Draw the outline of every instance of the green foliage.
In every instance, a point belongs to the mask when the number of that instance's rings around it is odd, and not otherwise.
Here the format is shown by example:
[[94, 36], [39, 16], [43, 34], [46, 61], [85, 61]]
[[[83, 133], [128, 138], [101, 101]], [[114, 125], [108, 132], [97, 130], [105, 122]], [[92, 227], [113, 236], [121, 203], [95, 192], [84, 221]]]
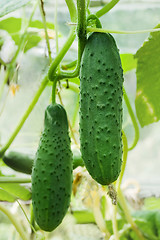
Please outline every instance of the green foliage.
[[[31, 21], [30, 25], [28, 26], [32, 28], [43, 29], [44, 28], [44, 24], [40, 21], [38, 20], [33, 20], [35, 21]], [[54, 27], [54, 24], [53, 23], [47, 22], [46, 25], [48, 29], [52, 29], [53, 31]]]
[[0, 199], [1, 201], [14, 202], [16, 199], [17, 198], [6, 191], [4, 189], [0, 188]]
[[151, 198], [146, 198], [144, 202], [145, 209], [150, 210], [160, 209], [160, 198], [150, 197]]
[[30, 49], [38, 45], [38, 43], [43, 39], [41, 37], [36, 35], [30, 34], [28, 34], [27, 41], [27, 42], [24, 49], [24, 53], [28, 51]]
[[[160, 117], [160, 72], [158, 66], [159, 66], [160, 58], [160, 44], [159, 46], [160, 38], [160, 32], [155, 32], [150, 34], [150, 36], [147, 41], [145, 41], [143, 45], [137, 52], [135, 56], [137, 60], [137, 72], [136, 70], [137, 78], [137, 86], [136, 99], [135, 103], [137, 116], [141, 126], [143, 127], [154, 122], [155, 122], [159, 121]], [[157, 27], [160, 27], [160, 25], [157, 25]]]
[[74, 212], [73, 210], [73, 215], [75, 218], [77, 223], [81, 224], [88, 223], [94, 223], [95, 221], [95, 219], [93, 213], [86, 210], [82, 211], [82, 210], [77, 211], [79, 210], [75, 210]]
[[120, 54], [122, 66], [123, 72], [125, 73], [132, 70], [136, 68], [137, 64], [133, 54], [128, 53], [126, 54]]
[[31, 199], [31, 194], [30, 190], [26, 187], [16, 183], [0, 183], [0, 201], [4, 201], [13, 202], [17, 199], [21, 199], [26, 201], [30, 199]]
[[108, 185], [117, 179], [121, 170], [122, 148], [122, 141], [121, 137], [122, 125], [122, 95], [123, 75], [119, 53], [114, 39], [110, 34], [102, 33], [92, 33], [88, 39], [83, 54], [80, 72], [80, 98], [81, 96], [80, 105], [80, 135], [81, 151], [83, 160], [87, 169], [93, 178], [99, 183], [103, 185]]
[[[17, 46], [19, 45], [22, 37], [24, 37], [22, 33], [23, 32], [22, 25], [22, 18], [8, 17], [10, 18], [5, 19], [0, 21], [0, 29], [2, 29], [8, 32], [11, 36]], [[43, 29], [44, 25], [43, 24], [40, 20], [33, 20], [29, 25], [29, 26], [32, 30], [33, 31], [29, 31], [29, 29], [25, 34], [25, 41], [26, 43], [24, 48], [24, 52], [26, 52], [30, 49], [37, 46], [40, 41], [42, 40], [42, 36], [38, 35], [40, 34], [33, 30], [35, 29]], [[46, 24], [48, 29], [54, 29], [54, 24], [47, 22]]]
[[10, 18], [6, 18], [6, 19], [0, 21], [0, 29], [4, 30], [11, 34], [18, 32], [21, 30], [22, 19], [21, 18], [17, 18], [11, 17]]
[[1, 17], [20, 8], [24, 6], [32, 0], [22, 0], [24, 1], [18, 0], [0, 0], [0, 17]]

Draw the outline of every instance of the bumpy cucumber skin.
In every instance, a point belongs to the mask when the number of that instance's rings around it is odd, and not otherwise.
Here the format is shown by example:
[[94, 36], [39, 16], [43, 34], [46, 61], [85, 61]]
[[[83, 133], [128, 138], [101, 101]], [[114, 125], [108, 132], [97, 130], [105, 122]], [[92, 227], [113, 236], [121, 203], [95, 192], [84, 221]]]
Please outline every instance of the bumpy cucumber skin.
[[27, 174], [31, 174], [32, 167], [33, 163], [33, 155], [29, 154], [22, 153], [17, 151], [11, 151], [7, 153], [3, 156], [3, 160], [5, 164], [16, 171]]
[[68, 125], [66, 113], [64, 109], [61, 105], [57, 104], [47, 106], [45, 113], [44, 130], [41, 136], [39, 146], [36, 155], [32, 171], [32, 196], [33, 210], [35, 217], [35, 219], [40, 228], [45, 231], [51, 231], [55, 229], [62, 221], [66, 213], [69, 206], [72, 187], [72, 153], [70, 147], [70, 139], [68, 133]]
[[123, 71], [121, 66], [121, 62], [118, 50], [114, 39], [110, 34], [104, 33], [94, 33], [89, 36], [83, 53], [80, 70], [80, 137], [82, 158], [88, 171], [94, 180], [103, 185], [107, 185], [115, 181], [118, 177], [120, 173], [122, 160], [122, 140], [121, 136], [122, 126], [122, 99]]

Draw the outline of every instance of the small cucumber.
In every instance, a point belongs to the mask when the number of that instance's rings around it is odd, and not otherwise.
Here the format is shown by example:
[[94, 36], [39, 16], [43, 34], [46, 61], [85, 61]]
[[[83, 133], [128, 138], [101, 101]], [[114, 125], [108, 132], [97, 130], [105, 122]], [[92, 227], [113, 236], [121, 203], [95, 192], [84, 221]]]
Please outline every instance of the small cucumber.
[[9, 151], [11, 152], [7, 152], [2, 158], [5, 164], [16, 171], [21, 172], [27, 174], [31, 174], [33, 162], [34, 156], [33, 154], [27, 154], [16, 151]]
[[42, 230], [47, 231], [51, 231], [55, 229], [62, 221], [66, 213], [70, 203], [71, 192], [72, 188], [72, 154], [70, 146], [70, 140], [68, 132], [68, 124], [66, 112], [64, 108], [59, 104], [51, 104], [46, 108], [45, 113], [44, 128], [43, 132], [41, 136], [32, 171], [32, 196], [33, 210], [36, 222]]
[[[30, 154], [16, 151], [7, 151], [7, 153], [3, 156], [3, 160], [6, 165], [16, 171], [27, 174], [31, 174], [32, 172], [32, 168], [35, 157], [35, 155], [34, 154]], [[72, 150], [73, 154], [73, 170], [79, 166], [84, 166], [84, 163], [82, 159], [81, 155], [79, 151], [75, 149]]]
[[118, 177], [121, 169], [122, 155], [122, 141], [121, 137], [122, 127], [122, 96], [123, 74], [120, 57], [114, 38], [109, 33], [94, 33], [89, 36], [83, 53], [80, 70], [80, 137], [82, 158], [89, 173], [97, 182], [103, 185], [107, 185], [115, 181]]

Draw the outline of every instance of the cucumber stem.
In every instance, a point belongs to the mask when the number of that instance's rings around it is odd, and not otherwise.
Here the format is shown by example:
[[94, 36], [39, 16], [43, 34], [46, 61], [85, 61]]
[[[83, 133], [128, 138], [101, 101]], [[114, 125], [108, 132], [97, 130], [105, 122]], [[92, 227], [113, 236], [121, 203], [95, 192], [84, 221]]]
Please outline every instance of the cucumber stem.
[[84, 0], [77, 0], [77, 4], [78, 20], [77, 26], [78, 44], [78, 57], [77, 64], [74, 70], [72, 71], [67, 71], [61, 70], [57, 77], [59, 81], [60, 80], [66, 78], [73, 78], [78, 76], [79, 72], [81, 59], [86, 42], [87, 38], [87, 33], [86, 26], [87, 28], [86, 13], [86, 1]]
[[[58, 66], [62, 60], [66, 53], [68, 51], [72, 44], [75, 39], [76, 35], [75, 31], [77, 27], [73, 26], [70, 31], [69, 35], [63, 47], [60, 51], [58, 55], [56, 57], [52, 62], [49, 69], [48, 74], [48, 76], [49, 80], [53, 81], [56, 74], [55, 73], [57, 69]], [[73, 0], [65, 0], [69, 10], [70, 16], [72, 22], [76, 22], [77, 17], [77, 13], [75, 5]]]
[[1, 204], [0, 205], [0, 211], [1, 211], [7, 216], [14, 226], [19, 234], [21, 236], [22, 240], [28, 240], [29, 238], [28, 234], [24, 231], [22, 226], [20, 222], [17, 220], [16, 216], [12, 215], [14, 214], [10, 212], [6, 207]]
[[136, 145], [138, 143], [139, 137], [139, 127], [135, 116], [130, 103], [129, 100], [129, 99], [126, 92], [124, 86], [123, 89], [123, 94], [126, 105], [128, 109], [129, 114], [132, 121], [133, 126], [135, 131], [135, 135], [134, 140], [131, 146], [131, 147], [128, 148], [128, 151], [132, 150]]
[[30, 183], [31, 182], [31, 178], [30, 177], [26, 178], [14, 177], [0, 177], [0, 183]]
[[144, 236], [143, 235], [139, 229], [136, 224], [133, 220], [132, 215], [131, 217], [130, 212], [127, 205], [125, 198], [120, 188], [119, 187], [118, 192], [119, 201], [122, 207], [126, 217], [128, 223], [130, 223], [131, 227], [136, 234], [139, 240], [145, 240]]
[[102, 16], [111, 10], [119, 1], [120, 0], [113, 0], [108, 3], [102, 8], [98, 11], [97, 11], [95, 15], [98, 17], [101, 17]]
[[122, 180], [124, 173], [126, 165], [128, 153], [128, 145], [127, 138], [124, 132], [125, 131], [122, 131], [122, 135], [123, 149], [123, 157], [121, 171], [118, 179], [116, 185], [117, 192], [119, 191]]
[[31, 22], [36, 9], [38, 4], [38, 0], [35, 2], [34, 8], [33, 6], [33, 10], [27, 23], [23, 33], [21, 37], [20, 41], [18, 45], [18, 48], [13, 58], [12, 59], [11, 63], [9, 64], [12, 66], [13, 66], [20, 52], [24, 47], [27, 36], [27, 30]]
[[[74, 132], [70, 123], [69, 119], [68, 118], [68, 123], [71, 134], [72, 138], [74, 140], [75, 146], [76, 144], [79, 148], [79, 146], [77, 142], [76, 138], [74, 134]], [[58, 95], [61, 105], [64, 106], [60, 93], [58, 93]]]
[[0, 99], [1, 99], [3, 92], [5, 86], [8, 80], [9, 76], [9, 72], [10, 72], [8, 68], [5, 74], [4, 79], [0, 87]]
[[52, 91], [52, 104], [55, 104], [56, 102], [56, 88], [57, 82], [56, 78], [53, 82]]
[[0, 157], [2, 157], [7, 149], [8, 149], [11, 144], [19, 132], [23, 125], [26, 120], [33, 109], [42, 93], [46, 86], [48, 82], [48, 80], [47, 76], [45, 76], [41, 83], [41, 84], [33, 99], [30, 104], [28, 108], [25, 112], [21, 119], [20, 120], [20, 121], [12, 134], [5, 145], [4, 145], [0, 151]]
[[76, 36], [75, 29], [75, 27], [72, 27], [70, 31], [70, 33], [63, 47], [60, 51], [58, 55], [56, 57], [52, 62], [49, 69], [48, 74], [48, 76], [49, 80], [53, 81], [55, 78], [56, 73], [55, 75], [55, 73], [58, 65], [59, 65], [66, 53], [68, 51], [72, 44]]
[[50, 63], [52, 60], [51, 53], [51, 49], [49, 41], [49, 37], [48, 34], [46, 21], [45, 14], [44, 5], [43, 0], [39, 0], [39, 7], [41, 15], [44, 28], [46, 41], [46, 42], [48, 53]]
[[115, 240], [119, 240], [118, 223], [117, 225], [117, 205], [112, 205], [113, 210], [112, 221], [112, 225], [113, 229], [114, 237]]
[[24, 48], [25, 42], [27, 35], [26, 33], [31, 21], [32, 21], [33, 16], [37, 7], [38, 2], [36, 2], [33, 8], [33, 10], [31, 14], [27, 24], [24, 30], [24, 32], [21, 37], [20, 40], [19, 44], [14, 56], [9, 64], [7, 64], [7, 68], [3, 83], [2, 84], [0, 88], [0, 100], [2, 95], [6, 82], [7, 83], [10, 72], [10, 69], [14, 67], [15, 65], [16, 60], [21, 50]]
[[124, 34], [138, 34], [152, 32], [156, 32], [160, 31], [160, 28], [151, 29], [141, 30], [129, 31], [119, 30], [115, 30], [100, 28], [87, 27], [87, 32], [100, 32], [109, 33]]
[[73, 0], [65, 0], [66, 4], [67, 4], [70, 15], [70, 17], [72, 22], [76, 22], [77, 16], [77, 12], [75, 4]]

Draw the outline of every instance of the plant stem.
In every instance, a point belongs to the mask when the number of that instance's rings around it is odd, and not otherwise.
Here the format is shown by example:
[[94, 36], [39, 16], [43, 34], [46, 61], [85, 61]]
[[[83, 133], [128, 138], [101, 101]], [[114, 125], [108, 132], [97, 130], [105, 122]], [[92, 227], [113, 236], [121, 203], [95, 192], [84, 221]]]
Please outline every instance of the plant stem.
[[0, 177], [0, 183], [30, 183], [31, 182], [31, 178], [30, 177], [26, 178], [14, 177]]
[[5, 86], [8, 80], [9, 75], [9, 71], [8, 68], [5, 74], [4, 79], [0, 87], [0, 99], [1, 99], [4, 89]]
[[86, 43], [87, 35], [86, 26], [87, 28], [86, 13], [86, 1], [84, 0], [77, 0], [78, 17], [77, 31], [78, 41], [79, 39], [78, 44], [78, 52], [79, 50], [78, 59], [78, 63], [80, 60]]
[[43, 0], [39, 0], [39, 7], [43, 23], [44, 27], [46, 41], [48, 52], [49, 60], [51, 63], [52, 59], [51, 54], [51, 50], [49, 40], [46, 21], [45, 15], [44, 6]]
[[56, 57], [52, 62], [49, 69], [48, 74], [48, 76], [49, 80], [53, 81], [55, 78], [55, 72], [57, 68], [58, 64], [59, 65], [66, 53], [68, 51], [72, 44], [76, 36], [75, 29], [75, 27], [72, 27], [69, 35], [64, 45], [57, 56]]
[[108, 3], [102, 8], [98, 11], [96, 12], [96, 16], [99, 17], [103, 16], [105, 14], [111, 10], [119, 1], [120, 0], [113, 0]]
[[25, 112], [17, 126], [14, 131], [10, 137], [8, 141], [2, 148], [0, 151], [0, 156], [4, 156], [3, 155], [5, 152], [9, 147], [19, 132], [23, 125], [26, 120], [33, 109], [42, 93], [46, 86], [48, 82], [48, 80], [47, 76], [45, 76], [39, 88], [30, 104], [28, 108]]
[[124, 196], [120, 188], [119, 189], [118, 194], [119, 200], [125, 214], [126, 218], [129, 224], [130, 222], [131, 226], [131, 227], [138, 237], [139, 240], [145, 240], [144, 236], [143, 235], [133, 220], [132, 215], [131, 217], [130, 212], [129, 210]]
[[20, 221], [19, 223], [18, 220], [13, 214], [13, 213], [10, 212], [6, 207], [1, 204], [0, 206], [0, 210], [6, 215], [7, 215], [7, 216], [14, 226], [19, 234], [23, 240], [28, 240], [29, 238], [28, 234], [23, 230], [23, 226], [22, 228]]
[[112, 225], [113, 229], [114, 237], [115, 240], [119, 240], [118, 226], [117, 223], [117, 205], [112, 205], [113, 211], [112, 221]]
[[[71, 134], [73, 141], [74, 139], [75, 145], [79, 146], [75, 137], [74, 132], [71, 126], [69, 119], [68, 118], [68, 123]], [[60, 93], [58, 93], [58, 95], [61, 105], [64, 106]]]
[[27, 35], [26, 33], [31, 21], [36, 9], [38, 2], [36, 2], [34, 6], [33, 10], [26, 26], [24, 30], [24, 32], [21, 37], [20, 42], [18, 46], [18, 49], [17, 49], [15, 54], [10, 63], [8, 64], [5, 77], [1, 87], [0, 90], [0, 100], [4, 89], [4, 88], [9, 76], [10, 70], [15, 64], [15, 63], [20, 51], [23, 49]]
[[61, 65], [61, 66], [63, 70], [67, 70], [68, 69], [76, 66], [77, 62], [77, 60], [74, 60], [74, 61], [64, 64]]
[[66, 78], [73, 78], [77, 76], [78, 76], [79, 72], [81, 59], [86, 42], [87, 38], [87, 33], [86, 26], [87, 28], [86, 15], [86, 1], [84, 0], [77, 0], [77, 5], [78, 21], [77, 26], [78, 44], [78, 58], [76, 68], [72, 71], [65, 71], [61, 70], [60, 74], [57, 76], [59, 81], [60, 80]]
[[100, 32], [109, 33], [124, 34], [137, 34], [152, 32], [156, 32], [160, 31], [160, 28], [150, 29], [142, 30], [132, 31], [116, 30], [107, 29], [99, 28], [87, 27], [87, 32]]
[[31, 240], [33, 240], [34, 239], [35, 231], [34, 232], [35, 226], [35, 220], [33, 210], [33, 206], [31, 202], [30, 207], [30, 223], [32, 227], [31, 228], [31, 238], [30, 236]]
[[79, 110], [79, 95], [78, 93], [77, 97], [74, 111], [72, 121], [72, 128], [74, 128], [77, 118], [77, 117]]
[[124, 173], [126, 165], [128, 153], [128, 145], [127, 138], [124, 132], [125, 131], [122, 131], [122, 135], [123, 147], [123, 157], [122, 166], [119, 178], [118, 179], [116, 185], [117, 192], [119, 191], [122, 180]]
[[[71, 28], [70, 33], [64, 45], [57, 56], [56, 57], [52, 62], [49, 69], [48, 74], [48, 76], [49, 80], [53, 81], [55, 76], [55, 72], [57, 68], [58, 64], [59, 65], [66, 53], [68, 51], [72, 44], [75, 39], [76, 35], [75, 31], [76, 27], [75, 26]], [[70, 14], [71, 21], [75, 22], [77, 17], [76, 10], [76, 8], [73, 0], [65, 0], [69, 10]]]
[[31, 22], [36, 9], [38, 4], [38, 1], [36, 1], [34, 6], [33, 9], [32, 13], [31, 14], [27, 24], [21, 37], [20, 42], [18, 46], [18, 48], [10, 64], [11, 66], [15, 63], [20, 51], [23, 49], [27, 35], [27, 30]]
[[[71, 82], [69, 82], [69, 88], [71, 90], [78, 94], [79, 94], [79, 89], [78, 85]], [[64, 82], [61, 83], [61, 84], [63, 87], [67, 87], [68, 85], [68, 83]]]
[[98, 226], [102, 233], [103, 232], [105, 235], [105, 239], [107, 240], [110, 238], [110, 234], [111, 235], [106, 226], [106, 223], [103, 217], [100, 208], [101, 210], [100, 205], [100, 197], [98, 193], [97, 193], [92, 200], [93, 202], [93, 212], [95, 220]]
[[65, 0], [66, 3], [68, 7], [70, 15], [71, 21], [72, 22], [76, 22], [77, 18], [77, 12], [74, 1], [72, 0]]
[[129, 99], [125, 90], [123, 86], [123, 94], [126, 105], [128, 109], [129, 114], [132, 121], [135, 132], [135, 135], [134, 140], [131, 146], [131, 147], [128, 148], [128, 150], [132, 150], [136, 145], [139, 139], [139, 127], [135, 116], [130, 103], [129, 100]]
[[56, 102], [56, 88], [57, 82], [56, 78], [53, 82], [52, 91], [52, 104], [55, 104]]
[[58, 27], [57, 14], [57, 4], [58, 6], [57, 0], [55, 2], [55, 16], [54, 20], [55, 26], [56, 40], [56, 54], [58, 55], [59, 50], [58, 39]]

